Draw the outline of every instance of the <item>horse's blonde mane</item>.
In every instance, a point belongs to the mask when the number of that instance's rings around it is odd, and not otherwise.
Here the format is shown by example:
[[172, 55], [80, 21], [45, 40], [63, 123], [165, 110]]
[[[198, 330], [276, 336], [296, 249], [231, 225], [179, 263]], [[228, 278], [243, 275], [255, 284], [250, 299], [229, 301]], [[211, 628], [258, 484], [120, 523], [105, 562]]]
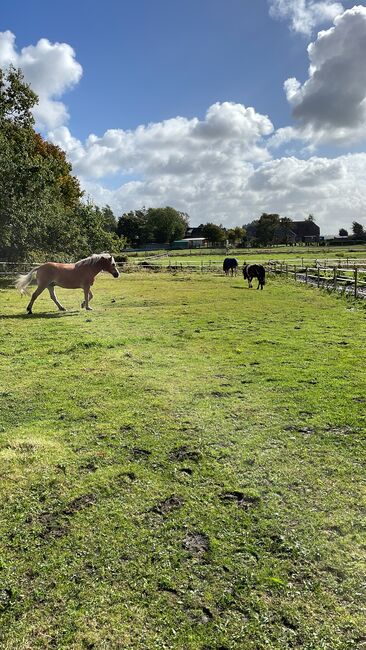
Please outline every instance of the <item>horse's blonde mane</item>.
[[77, 267], [87, 265], [93, 265], [95, 264], [103, 258], [109, 259], [111, 256], [109, 253], [105, 252], [103, 253], [97, 254], [93, 254], [90, 256], [86, 258], [80, 260], [75, 263], [75, 267]]

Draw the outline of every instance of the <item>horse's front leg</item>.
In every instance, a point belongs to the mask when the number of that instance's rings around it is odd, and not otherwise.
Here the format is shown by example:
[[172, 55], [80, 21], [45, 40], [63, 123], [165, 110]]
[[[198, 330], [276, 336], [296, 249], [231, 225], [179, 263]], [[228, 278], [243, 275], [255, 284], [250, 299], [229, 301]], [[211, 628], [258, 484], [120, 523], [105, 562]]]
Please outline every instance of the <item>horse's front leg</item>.
[[56, 305], [60, 311], [66, 311], [65, 307], [62, 306], [60, 302], [59, 302], [55, 293], [55, 291], [54, 286], [50, 285], [48, 288], [49, 290], [50, 296], [53, 301]]
[[90, 288], [89, 286], [84, 288], [84, 300], [81, 305], [82, 308], [84, 308], [89, 311], [93, 309], [89, 306], [89, 298], [90, 300], [93, 296], [92, 291], [91, 293]]

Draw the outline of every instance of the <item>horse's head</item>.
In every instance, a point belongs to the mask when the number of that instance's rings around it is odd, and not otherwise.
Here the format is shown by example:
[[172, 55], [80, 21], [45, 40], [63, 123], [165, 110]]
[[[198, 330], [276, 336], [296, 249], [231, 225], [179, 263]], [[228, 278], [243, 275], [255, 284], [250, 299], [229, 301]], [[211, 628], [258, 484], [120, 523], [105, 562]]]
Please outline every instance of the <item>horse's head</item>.
[[106, 255], [101, 258], [102, 262], [102, 270], [110, 273], [113, 277], [118, 278], [120, 274], [117, 268], [116, 263], [112, 255]]

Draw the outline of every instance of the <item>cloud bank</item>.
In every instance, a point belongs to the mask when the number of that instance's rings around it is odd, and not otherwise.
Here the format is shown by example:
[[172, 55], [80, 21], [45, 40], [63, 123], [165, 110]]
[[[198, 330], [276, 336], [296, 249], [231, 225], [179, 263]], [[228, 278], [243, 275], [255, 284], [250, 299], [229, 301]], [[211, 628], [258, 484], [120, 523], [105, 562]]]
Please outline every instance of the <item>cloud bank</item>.
[[310, 62], [308, 78], [303, 85], [295, 78], [287, 79], [284, 86], [287, 98], [292, 107], [293, 116], [300, 123], [299, 132], [304, 138], [318, 144], [330, 142], [350, 145], [366, 137], [366, 66], [362, 64], [366, 58], [366, 7], [357, 6], [336, 17], [332, 28], [319, 33], [317, 39], [307, 47]]
[[289, 21], [292, 30], [305, 36], [310, 36], [316, 26], [331, 21], [338, 15], [342, 13], [343, 7], [341, 3], [328, 0], [319, 1], [317, 0], [269, 0], [270, 14], [273, 18]]

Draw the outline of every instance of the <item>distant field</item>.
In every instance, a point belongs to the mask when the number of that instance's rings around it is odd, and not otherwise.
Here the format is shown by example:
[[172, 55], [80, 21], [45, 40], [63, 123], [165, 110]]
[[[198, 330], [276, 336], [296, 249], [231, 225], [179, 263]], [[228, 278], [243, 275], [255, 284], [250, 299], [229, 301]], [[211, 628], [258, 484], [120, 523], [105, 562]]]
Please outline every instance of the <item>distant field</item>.
[[69, 312], [59, 314], [47, 296], [36, 301], [34, 317], [24, 315], [26, 301], [10, 288], [0, 289], [0, 644], [2, 650], [66, 649], [139, 650], [350, 650], [366, 646], [365, 614], [362, 610], [362, 584], [365, 565], [364, 496], [366, 361], [365, 305], [270, 277], [264, 291], [249, 290], [241, 279], [202, 275], [134, 274], [122, 275], [119, 281], [100, 276], [95, 285], [94, 312], [80, 312], [78, 292], [58, 291]]
[[308, 260], [312, 264], [317, 260], [328, 259], [341, 260], [366, 259], [366, 246], [357, 246], [348, 248], [334, 247], [314, 247], [304, 246], [288, 247], [284, 246], [270, 249], [234, 249], [227, 252], [223, 251], [217, 251], [210, 249], [202, 249], [183, 251], [157, 251], [141, 253], [137, 255], [134, 253], [128, 254], [130, 261], [138, 263], [145, 259], [164, 265], [172, 264], [176, 263], [184, 266], [190, 264], [194, 265], [202, 263], [206, 264], [211, 262], [218, 265], [222, 263], [223, 259], [228, 256], [236, 257], [240, 264], [254, 262], [254, 261], [263, 262], [273, 259], [277, 261], [283, 260], [292, 263], [296, 260], [300, 262]]

